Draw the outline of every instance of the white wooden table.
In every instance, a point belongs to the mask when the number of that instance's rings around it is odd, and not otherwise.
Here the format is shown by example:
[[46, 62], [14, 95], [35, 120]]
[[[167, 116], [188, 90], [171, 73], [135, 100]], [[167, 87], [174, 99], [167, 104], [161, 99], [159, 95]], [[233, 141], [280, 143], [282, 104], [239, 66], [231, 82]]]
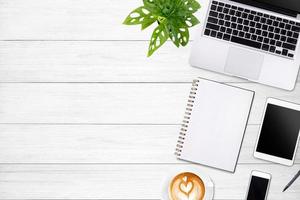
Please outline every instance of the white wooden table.
[[121, 24], [126, 15], [134, 8], [142, 4], [140, 0], [0, 0], [0, 164], [0, 199], [160, 199], [161, 181], [167, 172], [179, 166], [188, 166], [192, 164], [176, 160], [173, 154], [175, 145], [192, 79], [198, 76], [228, 83], [256, 91], [256, 96], [243, 144], [236, 173], [232, 174], [200, 166], [198, 167], [210, 175], [215, 184], [215, 199], [243, 199], [251, 170], [257, 169], [271, 173], [273, 177], [268, 199], [300, 199], [300, 179], [286, 192], [281, 192], [284, 186], [300, 168], [300, 152], [298, 151], [295, 166], [289, 167], [269, 163], [252, 158], [252, 153], [266, 97], [270, 96], [300, 103], [300, 82], [293, 92], [285, 91], [190, 67], [187, 62], [190, 45], [186, 48], [177, 49], [169, 42], [150, 58], [146, 58], [146, 52], [151, 31], [140, 32], [138, 27], [128, 27]]

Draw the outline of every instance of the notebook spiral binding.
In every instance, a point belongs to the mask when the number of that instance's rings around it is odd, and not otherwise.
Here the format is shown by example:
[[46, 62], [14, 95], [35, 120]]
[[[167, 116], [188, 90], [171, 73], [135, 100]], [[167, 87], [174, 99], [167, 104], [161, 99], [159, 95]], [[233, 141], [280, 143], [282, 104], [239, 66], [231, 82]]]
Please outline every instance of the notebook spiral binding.
[[175, 155], [178, 157], [182, 156], [181, 155], [182, 150], [186, 134], [190, 118], [192, 112], [193, 106], [196, 96], [198, 85], [199, 80], [198, 79], [194, 79], [193, 82], [189, 96], [187, 105], [184, 117], [179, 134], [175, 151]]

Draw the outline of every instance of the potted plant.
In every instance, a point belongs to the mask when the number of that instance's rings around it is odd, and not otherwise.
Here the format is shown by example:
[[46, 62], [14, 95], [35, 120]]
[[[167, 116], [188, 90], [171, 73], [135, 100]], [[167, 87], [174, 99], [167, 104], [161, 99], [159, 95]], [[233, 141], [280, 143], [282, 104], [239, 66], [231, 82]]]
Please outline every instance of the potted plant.
[[200, 4], [195, 0], [143, 0], [143, 6], [137, 8], [130, 13], [127, 17], [123, 23], [127, 25], [141, 25], [141, 29], [143, 30], [151, 25], [157, 21], [157, 26], [154, 30], [151, 37], [149, 46], [148, 51], [148, 57], [150, 56], [170, 38], [174, 44], [178, 47], [187, 45], [189, 41], [189, 29], [199, 23], [199, 20], [193, 14], [200, 8]]

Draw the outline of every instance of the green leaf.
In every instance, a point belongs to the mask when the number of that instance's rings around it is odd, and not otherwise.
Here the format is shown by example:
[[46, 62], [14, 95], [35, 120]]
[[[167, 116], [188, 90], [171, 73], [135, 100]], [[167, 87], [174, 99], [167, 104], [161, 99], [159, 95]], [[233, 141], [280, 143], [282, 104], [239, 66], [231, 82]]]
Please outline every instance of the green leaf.
[[181, 45], [184, 46], [189, 42], [190, 34], [189, 35], [189, 30], [188, 28], [184, 26], [180, 27], [181, 26], [177, 26], [174, 24], [169, 24], [168, 26], [169, 34], [170, 38], [174, 44], [178, 47]]
[[187, 27], [180, 27], [178, 33], [180, 33], [176, 36], [179, 38], [179, 41], [182, 46], [186, 46], [189, 41], [189, 31]]
[[173, 43], [178, 47], [180, 46], [179, 38], [177, 36], [177, 32], [178, 32], [176, 28], [169, 23], [167, 25], [167, 31], [169, 32], [169, 36]]
[[145, 17], [145, 18], [141, 24], [141, 29], [143, 30], [154, 23], [156, 20], [156, 18]]
[[190, 13], [194, 13], [199, 9], [200, 9], [201, 6], [200, 5], [196, 0], [182, 0], [185, 6], [186, 10], [190, 12]]
[[142, 30], [146, 28], [152, 24], [157, 20], [155, 16], [151, 14], [151, 13], [148, 9], [143, 6], [132, 11], [126, 18], [123, 23], [123, 24], [130, 25], [137, 25], [141, 24], [142, 26]]
[[143, 0], [144, 6], [148, 8], [156, 7], [155, 0]]
[[189, 28], [194, 26], [200, 23], [198, 19], [193, 15], [200, 7], [200, 4], [195, 0], [143, 0], [144, 6], [138, 8], [131, 12], [127, 17], [124, 22], [124, 24], [131, 25], [136, 25], [141, 24], [142, 30], [146, 28], [155, 22], [158, 22], [159, 25], [155, 29], [152, 34], [148, 50], [148, 57], [150, 56], [167, 41], [169, 37], [177, 47], [186, 46], [189, 41]]
[[151, 38], [148, 51], [148, 57], [149, 57], [160, 47], [166, 42], [169, 36], [167, 31], [166, 30], [165, 25], [166, 24], [162, 23], [154, 30], [152, 35]]
[[159, 16], [157, 19], [159, 23], [165, 23], [166, 19], [165, 17]]
[[189, 15], [191, 16], [187, 16], [185, 20], [185, 25], [186, 23], [187, 27], [192, 27], [200, 23], [198, 19], [193, 15]]
[[157, 14], [159, 13], [155, 13], [158, 11], [157, 3], [157, 0], [143, 0], [144, 6], [150, 11]]

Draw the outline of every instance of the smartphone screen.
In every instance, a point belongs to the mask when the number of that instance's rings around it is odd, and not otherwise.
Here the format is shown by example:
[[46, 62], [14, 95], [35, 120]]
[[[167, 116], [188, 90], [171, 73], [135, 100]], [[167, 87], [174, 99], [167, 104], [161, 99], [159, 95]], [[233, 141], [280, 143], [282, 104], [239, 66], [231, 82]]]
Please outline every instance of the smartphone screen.
[[247, 200], [265, 200], [267, 193], [268, 185], [270, 180], [265, 178], [254, 176], [252, 175], [251, 179], [248, 193]]

